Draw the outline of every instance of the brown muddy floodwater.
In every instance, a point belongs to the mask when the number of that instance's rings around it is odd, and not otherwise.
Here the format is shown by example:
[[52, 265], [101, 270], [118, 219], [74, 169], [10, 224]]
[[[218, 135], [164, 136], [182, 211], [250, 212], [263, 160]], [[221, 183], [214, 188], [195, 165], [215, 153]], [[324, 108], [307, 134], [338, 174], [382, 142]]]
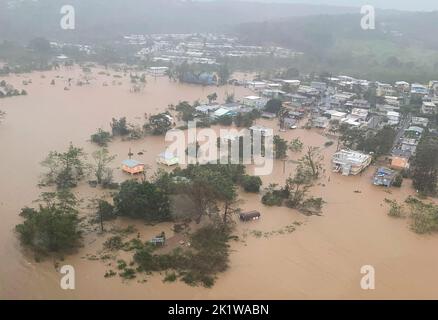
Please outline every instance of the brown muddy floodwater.
[[[66, 78], [81, 78], [81, 69], [73, 69], [2, 78], [18, 87], [27, 89], [29, 96], [0, 99], [0, 109], [8, 113], [0, 128], [0, 299], [80, 299], [309, 299], [438, 298], [438, 235], [419, 236], [410, 231], [406, 220], [388, 218], [384, 198], [403, 200], [412, 192], [409, 181], [405, 181], [402, 189], [391, 189], [390, 193], [371, 184], [371, 177], [375, 168], [371, 167], [361, 176], [345, 177], [327, 171], [322, 183], [311, 190], [314, 195], [323, 197], [326, 202], [322, 216], [306, 217], [289, 208], [266, 208], [260, 202], [260, 196], [242, 193], [242, 210], [261, 210], [263, 216], [258, 222], [237, 223], [236, 232], [243, 241], [233, 242], [229, 270], [220, 275], [213, 288], [191, 287], [179, 282], [168, 284], [162, 282], [163, 275], [147, 276], [126, 282], [117, 277], [104, 279], [105, 271], [109, 269], [104, 262], [86, 259], [99, 251], [105, 238], [90, 229], [85, 235], [83, 248], [59, 263], [74, 265], [76, 273], [76, 290], [61, 290], [59, 283], [62, 275], [58, 272], [52, 259], [37, 263], [29, 253], [21, 247], [13, 230], [21, 220], [18, 214], [22, 207], [31, 205], [41, 192], [37, 185], [42, 170], [40, 163], [51, 150], [65, 150], [70, 142], [85, 149], [89, 154], [98, 148], [88, 141], [91, 134], [101, 127], [107, 130], [112, 117], [126, 116], [130, 122], [142, 124], [144, 113], [156, 113], [181, 100], [193, 101], [205, 98], [209, 93], [217, 92], [222, 102], [227, 91], [240, 98], [250, 93], [247, 89], [235, 87], [200, 87], [169, 82], [167, 78], [149, 79], [143, 93], [130, 93], [129, 77], [121, 77], [122, 85], [112, 85], [112, 77], [101, 75], [94, 68], [90, 85], [80, 87], [73, 85], [69, 91], [64, 91]], [[126, 158], [130, 148], [137, 158], [151, 166], [150, 174], [157, 169], [156, 156], [165, 149], [164, 137], [147, 137], [140, 141], [113, 141], [109, 147], [110, 153], [118, 155], [114, 165], [116, 181], [126, 178], [120, 171], [119, 163]], [[278, 133], [289, 140], [298, 136], [306, 145], [323, 146], [328, 139], [316, 131], [297, 129]], [[294, 168], [293, 162], [287, 162], [283, 173], [283, 163], [275, 162], [273, 175], [263, 177], [264, 185], [271, 183], [282, 184]], [[360, 268], [364, 265], [373, 265], [376, 271], [376, 289], [365, 291], [360, 288]], [[163, 230], [170, 231], [171, 224], [147, 226], [137, 222], [120, 220], [116, 223], [124, 226], [134, 224], [142, 236], [150, 237]], [[98, 195], [99, 191], [83, 183], [75, 191], [81, 198], [90, 199]], [[296, 221], [304, 223], [291, 233], [276, 233]], [[326, 168], [336, 147], [324, 148]], [[277, 128], [276, 121], [259, 120], [264, 124]], [[22, 85], [23, 79], [32, 79], [33, 83], [27, 86]], [[269, 236], [256, 237], [253, 231], [261, 231]], [[290, 159], [298, 159], [299, 155], [290, 154]], [[53, 78], [56, 82], [55, 87], [49, 84]], [[145, 152], [142, 156], [136, 156], [139, 151]]]

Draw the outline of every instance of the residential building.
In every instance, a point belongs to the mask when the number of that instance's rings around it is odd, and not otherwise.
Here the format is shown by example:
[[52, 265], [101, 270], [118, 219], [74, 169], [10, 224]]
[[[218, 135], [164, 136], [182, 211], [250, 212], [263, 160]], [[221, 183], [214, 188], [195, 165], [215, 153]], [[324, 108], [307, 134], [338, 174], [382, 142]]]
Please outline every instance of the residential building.
[[422, 108], [421, 107], [421, 112], [424, 114], [433, 114], [437, 113], [437, 106], [434, 102], [428, 101], [423, 101]]
[[376, 171], [373, 178], [373, 184], [377, 186], [382, 186], [391, 187], [391, 186], [394, 181], [396, 176], [396, 172], [388, 168], [384, 167], [379, 167]]
[[317, 128], [324, 128], [324, 129], [328, 127], [329, 123], [329, 119], [325, 117], [316, 117], [312, 119], [312, 125]]
[[341, 150], [335, 153], [332, 158], [332, 166], [334, 172], [340, 172], [344, 175], [356, 175], [363, 171], [363, 170], [370, 165], [372, 158], [371, 156], [356, 151], [348, 150]]
[[134, 174], [140, 173], [144, 172], [145, 164], [133, 159], [127, 159], [129, 160], [124, 160], [122, 163], [122, 169], [123, 171], [133, 175]]
[[391, 125], [398, 125], [400, 121], [400, 113], [393, 111], [388, 111], [386, 115], [386, 116], [388, 120], [388, 124]]
[[164, 76], [168, 70], [168, 67], [149, 67], [147, 70], [149, 74], [155, 77], [160, 76]]

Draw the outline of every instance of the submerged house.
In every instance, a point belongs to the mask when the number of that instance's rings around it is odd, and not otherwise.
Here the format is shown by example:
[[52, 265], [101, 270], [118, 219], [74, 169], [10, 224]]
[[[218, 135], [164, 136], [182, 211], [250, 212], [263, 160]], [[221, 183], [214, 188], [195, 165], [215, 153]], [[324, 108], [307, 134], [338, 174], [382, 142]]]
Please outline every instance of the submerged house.
[[176, 156], [171, 152], [166, 151], [158, 155], [157, 161], [158, 163], [163, 164], [169, 166], [171, 166], [179, 164], [179, 158]]
[[218, 76], [214, 73], [202, 72], [198, 73], [192, 72], [187, 72], [182, 75], [181, 80], [183, 82], [195, 84], [206, 85], [218, 85]]
[[377, 169], [375, 174], [373, 178], [373, 184], [377, 186], [382, 186], [391, 187], [394, 181], [396, 176], [396, 172], [395, 171], [385, 167], [381, 167]]
[[332, 158], [332, 164], [334, 172], [340, 172], [344, 175], [356, 175], [363, 171], [363, 170], [370, 165], [372, 158], [371, 156], [356, 151], [348, 150], [341, 150], [335, 153]]
[[145, 164], [142, 163], [138, 161], [131, 159], [127, 159], [129, 160], [124, 160], [122, 163], [122, 169], [123, 171], [128, 173], [131, 174], [143, 173], [144, 172]]

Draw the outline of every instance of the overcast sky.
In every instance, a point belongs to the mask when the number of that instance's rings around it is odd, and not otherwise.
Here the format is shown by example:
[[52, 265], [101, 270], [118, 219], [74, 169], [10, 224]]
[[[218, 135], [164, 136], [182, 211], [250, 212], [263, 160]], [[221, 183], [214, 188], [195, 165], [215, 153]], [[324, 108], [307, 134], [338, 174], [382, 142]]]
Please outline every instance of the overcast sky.
[[416, 11], [427, 11], [438, 10], [438, 0], [257, 0], [255, 1], [272, 2], [285, 2], [294, 3], [317, 4], [337, 5], [344, 6], [360, 6], [368, 4], [373, 5], [379, 8], [388, 9], [394, 9]]

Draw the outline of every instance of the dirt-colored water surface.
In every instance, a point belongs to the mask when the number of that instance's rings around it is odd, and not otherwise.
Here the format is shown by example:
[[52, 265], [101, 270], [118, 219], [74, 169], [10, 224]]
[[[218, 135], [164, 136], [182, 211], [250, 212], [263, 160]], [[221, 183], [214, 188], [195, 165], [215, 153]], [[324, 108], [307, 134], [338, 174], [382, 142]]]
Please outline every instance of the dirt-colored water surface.
[[[87, 141], [99, 126], [107, 130], [112, 117], [126, 116], [129, 121], [141, 124], [145, 113], [154, 114], [181, 100], [194, 101], [200, 98], [204, 100], [209, 93], [217, 92], [222, 102], [227, 91], [240, 98], [250, 93], [247, 89], [236, 87], [204, 87], [179, 84], [164, 78], [150, 79], [141, 93], [130, 93], [129, 76], [120, 78], [98, 74], [98, 70], [93, 70], [91, 84], [81, 87], [74, 85], [66, 91], [67, 78], [80, 79], [82, 72], [78, 67], [73, 69], [1, 78], [20, 88], [25, 88], [30, 95], [0, 100], [0, 109], [8, 113], [0, 127], [0, 298], [54, 299], [166, 299], [300, 299], [321, 298], [325, 299], [422, 298], [438, 298], [438, 235], [417, 235], [410, 231], [407, 220], [388, 218], [384, 198], [403, 200], [414, 191], [406, 179], [402, 188], [388, 190], [371, 185], [371, 177], [375, 168], [369, 168], [359, 177], [346, 177], [327, 171], [324, 178], [312, 190], [313, 195], [323, 197], [326, 202], [322, 216], [306, 217], [292, 209], [262, 206], [259, 195], [241, 193], [243, 210], [261, 210], [262, 218], [254, 223], [237, 223], [236, 232], [241, 240], [232, 243], [229, 270], [219, 276], [213, 288], [191, 287], [181, 282], [163, 283], [163, 275], [139, 276], [136, 280], [124, 281], [119, 277], [103, 278], [107, 267], [104, 262], [86, 259], [100, 250], [105, 237], [92, 230], [85, 234], [83, 248], [58, 263], [73, 265], [76, 271], [76, 290], [62, 290], [59, 283], [62, 276], [55, 267], [53, 258], [35, 262], [34, 256], [21, 247], [14, 231], [14, 226], [22, 220], [18, 214], [22, 207], [31, 205], [42, 190], [37, 187], [42, 169], [40, 163], [51, 150], [65, 150], [70, 142], [83, 148], [89, 154], [98, 148]], [[147, 137], [138, 141], [113, 141], [109, 147], [110, 152], [117, 155], [114, 165], [116, 181], [128, 178], [121, 173], [119, 163], [126, 158], [130, 148], [137, 158], [151, 166], [150, 174], [157, 169], [156, 156], [165, 148], [164, 137]], [[322, 147], [328, 139], [318, 131], [298, 129], [278, 133], [289, 140], [297, 136], [307, 145]], [[294, 168], [293, 162], [287, 162], [283, 172], [283, 162], [275, 162], [273, 175], [263, 176], [264, 185], [271, 183], [282, 184]], [[360, 286], [362, 265], [373, 265], [376, 271], [376, 290], [362, 290]], [[138, 222], [120, 220], [118, 225], [134, 224], [143, 237], [150, 237], [163, 230], [170, 230], [171, 225], [146, 226]], [[84, 183], [74, 190], [81, 198], [90, 199], [101, 192]], [[336, 147], [323, 148], [326, 168]], [[303, 223], [293, 232], [277, 232], [296, 221]], [[259, 120], [258, 122], [277, 128], [276, 121]], [[22, 80], [32, 79], [32, 84], [23, 87]], [[300, 155], [290, 153], [290, 159], [297, 159]], [[114, 78], [123, 84], [111, 85]], [[49, 84], [55, 78], [55, 86]]]

